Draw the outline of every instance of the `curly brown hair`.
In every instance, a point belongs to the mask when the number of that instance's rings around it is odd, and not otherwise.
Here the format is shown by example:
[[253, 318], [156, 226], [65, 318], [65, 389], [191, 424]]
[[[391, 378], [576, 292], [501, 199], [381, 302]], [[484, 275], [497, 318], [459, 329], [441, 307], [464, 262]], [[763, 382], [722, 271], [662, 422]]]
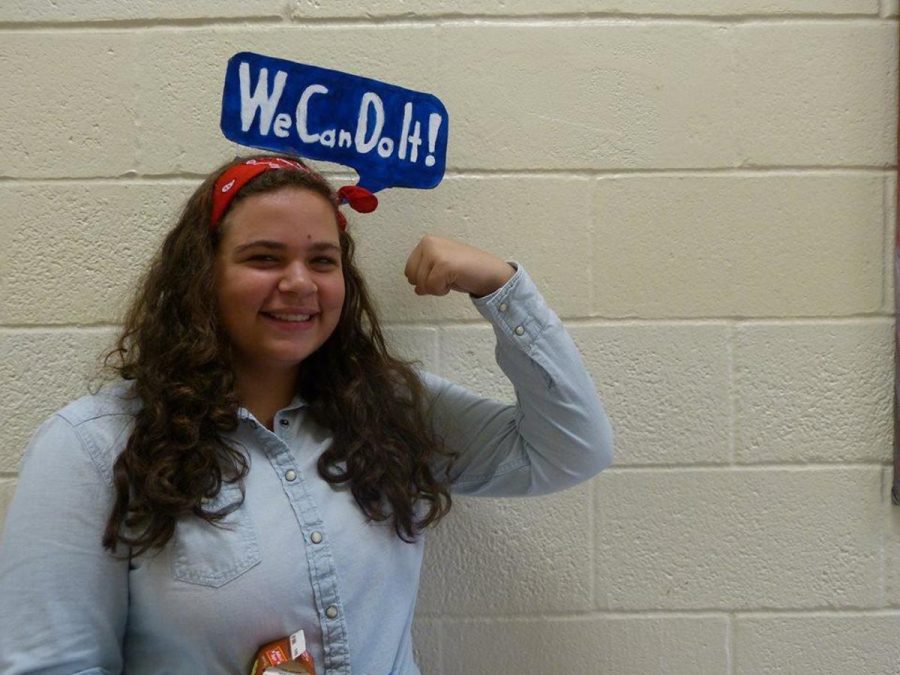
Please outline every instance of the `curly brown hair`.
[[[204, 501], [216, 496], [224, 483], [241, 483], [249, 470], [248, 457], [225, 441], [224, 435], [237, 428], [239, 403], [235, 391], [229, 338], [221, 326], [213, 296], [218, 235], [210, 226], [213, 186], [218, 177], [236, 163], [278, 155], [253, 155], [219, 166], [193, 193], [142, 279], [115, 346], [106, 355], [106, 365], [121, 378], [133, 382], [133, 393], [141, 402], [130, 437], [112, 467], [116, 497], [102, 540], [105, 547], [114, 552], [119, 543], [131, 547], [133, 556], [165, 545], [174, 534], [177, 519], [192, 515], [214, 524], [230, 512], [205, 510]], [[334, 440], [318, 461], [318, 472], [329, 484], [347, 484], [360, 508], [373, 521], [391, 520], [398, 537], [410, 543], [422, 529], [446, 515], [452, 502], [446, 481], [433, 475], [430, 462], [438, 455], [453, 457], [432, 434], [428, 422], [426, 392], [411, 365], [389, 354], [372, 300], [354, 260], [355, 246], [351, 235], [342, 230], [340, 239], [345, 298], [339, 323], [325, 344], [303, 361], [297, 386], [316, 422], [332, 432]], [[318, 173], [275, 169], [255, 177], [234, 197], [231, 206], [251, 195], [289, 188], [315, 191], [338, 207], [334, 190]]]

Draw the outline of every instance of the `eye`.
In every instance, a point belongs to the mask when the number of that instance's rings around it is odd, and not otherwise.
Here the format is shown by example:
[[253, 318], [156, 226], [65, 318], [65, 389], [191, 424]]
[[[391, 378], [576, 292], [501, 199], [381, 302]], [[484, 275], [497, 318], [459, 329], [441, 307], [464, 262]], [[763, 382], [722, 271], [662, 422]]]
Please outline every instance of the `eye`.
[[337, 258], [330, 256], [319, 256], [314, 258], [312, 262], [319, 266], [334, 266], [338, 264]]
[[247, 259], [254, 262], [277, 262], [277, 258], [275, 256], [268, 254], [256, 254]]

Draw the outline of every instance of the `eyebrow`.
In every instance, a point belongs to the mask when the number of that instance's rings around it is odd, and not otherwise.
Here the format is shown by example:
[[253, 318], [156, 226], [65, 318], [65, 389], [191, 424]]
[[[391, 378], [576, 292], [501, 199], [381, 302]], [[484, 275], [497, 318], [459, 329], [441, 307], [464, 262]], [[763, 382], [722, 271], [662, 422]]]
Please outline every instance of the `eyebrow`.
[[[271, 250], [283, 250], [288, 247], [282, 242], [269, 240], [255, 240], [239, 246], [234, 250], [234, 254], [239, 254], [249, 249], [256, 248], [261, 248]], [[340, 253], [340, 246], [331, 242], [322, 241], [320, 242], [315, 242], [309, 245], [308, 249], [312, 251], [331, 251]]]
[[316, 242], [310, 245], [309, 249], [317, 251], [331, 251], [335, 252], [340, 253], [340, 246], [331, 242], [326, 242]]

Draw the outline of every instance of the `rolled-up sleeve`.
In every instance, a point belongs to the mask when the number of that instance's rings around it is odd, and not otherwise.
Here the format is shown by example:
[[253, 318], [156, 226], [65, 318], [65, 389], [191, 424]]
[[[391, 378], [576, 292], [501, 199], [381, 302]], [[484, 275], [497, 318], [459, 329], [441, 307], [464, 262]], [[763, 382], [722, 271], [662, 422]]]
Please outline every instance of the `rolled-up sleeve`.
[[612, 462], [613, 436], [611, 426], [595, 387], [577, 349], [556, 314], [547, 305], [521, 265], [505, 285], [489, 296], [473, 300], [478, 311], [492, 324], [497, 341], [495, 358], [515, 389], [516, 403], [512, 405], [477, 396], [467, 389], [430, 374], [423, 375], [431, 396], [431, 413], [435, 431], [449, 449], [459, 454], [448, 474], [453, 493], [490, 496], [536, 495], [562, 490], [594, 476]]
[[15, 495], [8, 511], [0, 547], [0, 671], [6, 675], [37, 672], [46, 675], [85, 673], [105, 675], [122, 672], [122, 643], [128, 607], [128, 561], [114, 557], [102, 548], [101, 539], [114, 497], [110, 481], [92, 457], [92, 449], [82, 442], [76, 427], [57, 414], [39, 428], [26, 450]]

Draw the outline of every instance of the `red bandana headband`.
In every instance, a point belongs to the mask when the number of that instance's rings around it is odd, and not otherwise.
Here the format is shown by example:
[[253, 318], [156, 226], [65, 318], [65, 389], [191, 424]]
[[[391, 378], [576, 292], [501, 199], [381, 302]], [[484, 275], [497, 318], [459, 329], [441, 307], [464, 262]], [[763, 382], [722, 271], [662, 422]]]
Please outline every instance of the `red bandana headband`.
[[[249, 159], [226, 170], [216, 181], [213, 190], [213, 204], [209, 229], [215, 230], [219, 225], [225, 213], [236, 195], [250, 180], [263, 173], [273, 170], [295, 170], [310, 174], [315, 173], [308, 167], [295, 161], [277, 157], [268, 157], [256, 159]], [[366, 213], [374, 211], [378, 204], [377, 197], [368, 190], [356, 185], [342, 187], [337, 191], [339, 202], [334, 206], [339, 227], [342, 231], [346, 229], [347, 223], [346, 219], [337, 206], [344, 200], [356, 211]]]

